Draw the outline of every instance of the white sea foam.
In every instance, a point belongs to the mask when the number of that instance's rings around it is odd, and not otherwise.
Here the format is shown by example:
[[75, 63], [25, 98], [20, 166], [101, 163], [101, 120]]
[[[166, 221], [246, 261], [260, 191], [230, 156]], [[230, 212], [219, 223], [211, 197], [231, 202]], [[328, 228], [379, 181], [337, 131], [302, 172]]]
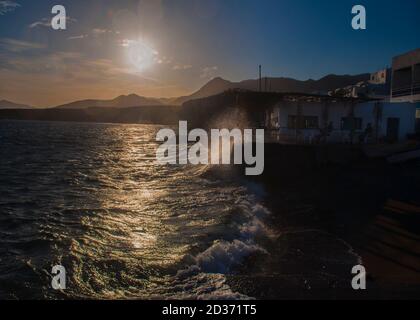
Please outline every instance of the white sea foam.
[[193, 290], [196, 298], [201, 299], [252, 299], [249, 297], [232, 291], [226, 282], [226, 275], [232, 273], [239, 266], [243, 263], [246, 258], [256, 253], [267, 254], [266, 250], [256, 243], [256, 236], [263, 236], [270, 237], [272, 233], [265, 225], [263, 220], [270, 212], [260, 204], [256, 204], [252, 205], [250, 201], [242, 201], [236, 205], [242, 208], [241, 216], [236, 218], [243, 223], [237, 223], [237, 238], [233, 240], [229, 241], [222, 239], [216, 241], [207, 249], [191, 259], [193, 263], [188, 268], [178, 271], [175, 278], [177, 282], [180, 281], [184, 287], [187, 282], [190, 290], [198, 283], [203, 283], [198, 287]]
[[203, 272], [212, 273], [219, 273], [224, 274], [228, 273], [242, 262], [244, 258], [258, 251], [266, 252], [256, 244], [246, 243], [236, 239], [231, 242], [223, 241], [218, 241], [205, 251], [199, 254], [196, 258], [197, 265]]
[[243, 201], [238, 205], [243, 207], [242, 216], [237, 218], [245, 222], [237, 225], [238, 237], [231, 241], [221, 239], [214, 242], [209, 248], [197, 255], [194, 259], [195, 263], [194, 267], [198, 267], [202, 272], [226, 274], [230, 272], [236, 267], [242, 263], [245, 258], [255, 253], [267, 253], [264, 249], [257, 244], [255, 240], [256, 236], [265, 236], [269, 237], [271, 233], [264, 223], [263, 218], [270, 214], [268, 210], [259, 204], [251, 206], [249, 201]]

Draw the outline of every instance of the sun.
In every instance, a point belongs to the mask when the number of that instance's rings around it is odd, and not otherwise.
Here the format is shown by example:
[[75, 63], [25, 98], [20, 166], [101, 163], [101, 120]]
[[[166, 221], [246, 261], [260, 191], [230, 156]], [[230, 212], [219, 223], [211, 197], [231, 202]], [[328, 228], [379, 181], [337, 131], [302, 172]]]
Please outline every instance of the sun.
[[150, 68], [155, 64], [158, 54], [158, 52], [151, 47], [148, 43], [143, 40], [126, 40], [122, 45], [127, 48], [128, 57], [130, 64], [134, 66], [136, 70], [140, 72]]

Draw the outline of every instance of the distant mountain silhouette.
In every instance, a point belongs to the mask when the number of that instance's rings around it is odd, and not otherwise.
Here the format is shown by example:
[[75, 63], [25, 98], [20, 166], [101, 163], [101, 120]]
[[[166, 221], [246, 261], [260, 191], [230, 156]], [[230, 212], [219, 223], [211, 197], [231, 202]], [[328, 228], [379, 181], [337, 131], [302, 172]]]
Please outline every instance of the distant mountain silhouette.
[[[334, 75], [330, 74], [318, 80], [310, 80], [302, 81], [290, 78], [262, 78], [262, 91], [299, 93], [307, 93], [326, 94], [328, 91], [356, 84], [360, 82], [369, 80], [370, 76], [369, 74], [349, 75]], [[202, 98], [218, 94], [230, 89], [238, 89], [251, 90], [255, 91], [259, 90], [259, 80], [257, 79], [246, 80], [239, 82], [232, 82], [219, 77], [211, 80], [196, 92], [191, 95], [178, 98], [173, 100], [173, 103], [179, 105], [189, 100]]]
[[142, 106], [146, 106], [161, 105], [163, 104], [159, 99], [142, 97], [135, 94], [131, 94], [129, 95], [122, 95], [114, 99], [110, 100], [97, 100], [91, 99], [78, 101], [62, 105], [61, 105], [54, 108], [61, 109], [84, 109], [92, 107], [98, 107], [121, 108], [135, 107]]
[[[203, 98], [219, 94], [230, 89], [241, 89], [253, 91], [258, 91], [259, 87], [259, 80], [255, 79], [233, 82], [218, 77], [211, 80], [196, 92], [188, 96], [173, 98], [151, 98], [135, 95], [137, 94], [123, 95], [111, 100], [106, 100], [90, 99], [77, 101], [55, 107], [55, 109], [85, 109], [93, 107], [112, 108], [123, 108], [149, 106], [176, 105], [181, 105], [187, 101], [197, 99]], [[310, 80], [302, 81], [290, 78], [262, 78], [262, 91], [316, 94], [326, 94], [328, 91], [356, 84], [360, 82], [369, 80], [370, 74], [362, 74], [358, 75], [329, 75], [317, 80]], [[3, 99], [0, 103], [0, 109], [26, 109], [34, 107], [17, 104]]]
[[34, 107], [22, 104], [15, 103], [7, 100], [1, 100], [0, 103], [0, 109], [33, 109]]

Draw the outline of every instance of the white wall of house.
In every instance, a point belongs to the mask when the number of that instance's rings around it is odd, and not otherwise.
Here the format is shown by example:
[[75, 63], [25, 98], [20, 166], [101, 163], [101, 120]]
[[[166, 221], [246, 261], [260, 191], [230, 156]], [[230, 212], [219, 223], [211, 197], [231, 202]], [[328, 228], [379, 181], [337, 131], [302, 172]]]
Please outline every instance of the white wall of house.
[[[387, 135], [388, 125], [388, 118], [395, 118], [399, 119], [399, 140], [402, 141], [406, 139], [407, 135], [415, 133], [415, 117], [416, 109], [414, 104], [410, 103], [399, 103], [381, 102], [382, 110], [382, 115], [380, 118], [378, 125], [380, 137], [384, 137]], [[365, 103], [357, 104], [355, 115], [363, 119], [363, 126], [366, 126], [368, 123], [375, 124], [375, 102], [369, 102]]]
[[[353, 105], [349, 102], [336, 102], [329, 104], [327, 113], [328, 117], [327, 123], [331, 122], [333, 126], [333, 130], [327, 141], [332, 142], [346, 142], [350, 141], [350, 130], [344, 130], [342, 127], [342, 119], [349, 117], [353, 112], [354, 118], [361, 118], [361, 128], [353, 131], [356, 136], [364, 133], [369, 123], [376, 130], [377, 124], [378, 138], [381, 139], [387, 137], [388, 131], [388, 118], [397, 118], [399, 123], [398, 128], [398, 141], [404, 141], [408, 135], [415, 133], [415, 129], [416, 105], [411, 103], [400, 103], [380, 102], [381, 109], [380, 116], [377, 122], [377, 102], [366, 102]], [[303, 142], [311, 142], [321, 133], [320, 128], [324, 128], [326, 111], [325, 103], [317, 102], [293, 102], [281, 102], [274, 108], [270, 116], [269, 122], [271, 127], [277, 129], [280, 139], [296, 139], [297, 134]], [[295, 129], [290, 127], [290, 123], [289, 116], [296, 116], [299, 114], [303, 117], [318, 117], [318, 129], [314, 128]]]
[[384, 84], [389, 80], [388, 69], [383, 69], [371, 74], [370, 78], [369, 83], [374, 84]]

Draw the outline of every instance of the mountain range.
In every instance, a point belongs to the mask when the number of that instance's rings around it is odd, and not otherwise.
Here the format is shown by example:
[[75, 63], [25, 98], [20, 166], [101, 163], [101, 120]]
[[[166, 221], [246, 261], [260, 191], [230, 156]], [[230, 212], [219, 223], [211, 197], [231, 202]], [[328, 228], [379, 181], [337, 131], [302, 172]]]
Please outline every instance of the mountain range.
[[91, 99], [87, 100], [82, 100], [54, 107], [60, 109], [82, 109], [90, 107], [101, 107], [122, 108], [131, 107], [142, 106], [163, 105], [163, 103], [158, 99], [139, 96], [135, 94], [128, 95], [122, 95], [114, 99], [110, 100], [95, 100]]
[[[310, 79], [305, 81], [302, 81], [290, 78], [263, 78], [261, 82], [262, 87], [262, 91], [298, 93], [315, 94], [326, 94], [331, 90], [345, 87], [369, 80], [370, 76], [369, 74], [360, 74], [358, 75], [329, 75], [317, 80]], [[238, 82], [233, 82], [220, 78], [214, 78], [200, 89], [196, 92], [189, 96], [181, 97], [174, 100], [174, 104], [181, 104], [189, 100], [204, 98], [209, 96], [218, 94], [229, 89], [240, 89], [258, 91], [259, 89], [259, 79], [250, 80], [246, 80]]]
[[[90, 99], [77, 101], [57, 106], [58, 109], [84, 109], [94, 107], [122, 108], [144, 106], [173, 105], [181, 105], [187, 101], [195, 99], [203, 98], [218, 94], [231, 89], [238, 89], [258, 91], [260, 84], [258, 79], [245, 80], [238, 82], [233, 82], [219, 77], [211, 80], [197, 91], [188, 96], [173, 98], [151, 98], [139, 96], [135, 94], [123, 95], [111, 100], [100, 100]], [[298, 80], [290, 78], [263, 78], [261, 82], [262, 87], [262, 91], [315, 94], [326, 94], [331, 90], [341, 88], [361, 82], [369, 80], [370, 74], [361, 74], [357, 75], [329, 75], [317, 80], [310, 79], [305, 81]], [[33, 107], [14, 103], [3, 99], [0, 103], [0, 109], [27, 109]]]
[[1, 100], [0, 103], [0, 109], [30, 109], [34, 108], [34, 107], [22, 104], [15, 103], [7, 100]]

